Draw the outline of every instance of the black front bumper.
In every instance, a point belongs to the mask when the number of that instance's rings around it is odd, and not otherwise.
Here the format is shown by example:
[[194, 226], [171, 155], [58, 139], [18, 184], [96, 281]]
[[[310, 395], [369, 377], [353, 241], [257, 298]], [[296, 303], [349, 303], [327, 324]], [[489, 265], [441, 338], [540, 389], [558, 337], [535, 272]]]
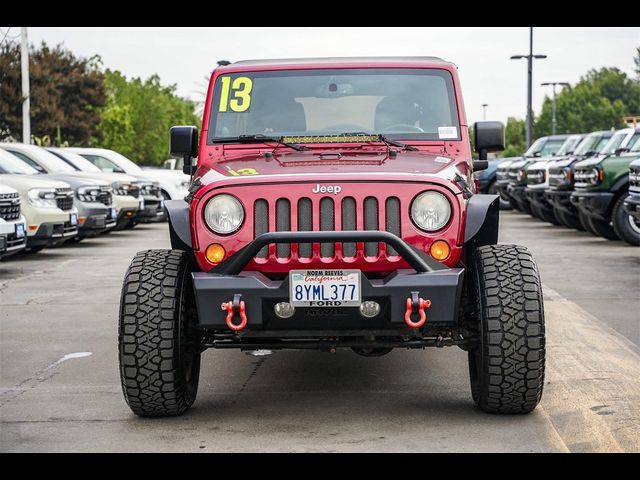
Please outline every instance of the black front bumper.
[[78, 233], [78, 227], [68, 222], [62, 223], [45, 223], [41, 224], [36, 233], [32, 236], [27, 236], [27, 248], [33, 247], [51, 246], [60, 244], [71, 238], [75, 237]]
[[627, 196], [623, 203], [623, 207], [625, 212], [633, 217], [640, 222], [640, 193], [632, 193], [628, 196]]
[[549, 203], [545, 194], [545, 189], [540, 188], [536, 189], [537, 188], [526, 187], [524, 195], [530, 203], [541, 209], [552, 212], [553, 206]]
[[155, 197], [144, 196], [144, 210], [139, 210], [136, 214], [135, 220], [144, 223], [149, 223], [164, 220], [164, 209], [161, 204], [162, 199]]
[[519, 205], [522, 210], [523, 206], [528, 204], [529, 201], [525, 193], [526, 186], [522, 185], [517, 185], [509, 184], [507, 188], [507, 192], [510, 197]]
[[569, 199], [574, 207], [588, 216], [605, 221], [609, 221], [609, 213], [614, 194], [610, 192], [590, 192], [574, 191]]
[[495, 186], [496, 184], [496, 190], [499, 195], [503, 201], [508, 202], [510, 202], [511, 198], [508, 191], [509, 181], [507, 180], [497, 180]]
[[571, 202], [570, 198], [574, 190], [559, 190], [554, 188], [545, 190], [545, 196], [547, 201], [552, 207], [554, 209], [570, 215], [577, 216], [578, 212], [575, 206]]
[[[246, 305], [247, 325], [246, 330], [256, 335], [260, 332], [313, 330], [338, 334], [342, 331], [395, 331], [399, 329], [410, 330], [405, 323], [406, 303], [412, 292], [419, 292], [419, 296], [432, 302], [426, 311], [427, 319], [425, 326], [440, 325], [451, 327], [457, 324], [461, 293], [463, 288], [464, 268], [449, 268], [416, 250], [394, 235], [387, 232], [372, 231], [360, 232], [343, 232], [324, 231], [320, 232], [274, 232], [261, 235], [244, 248], [209, 272], [194, 272], [192, 276], [200, 327], [204, 329], [229, 332], [226, 322], [227, 312], [221, 309], [222, 304], [233, 300], [235, 294], [241, 294]], [[378, 302], [382, 309], [375, 318], [367, 318], [361, 315], [358, 307], [297, 307], [294, 315], [287, 319], [278, 318], [273, 311], [277, 302], [289, 302], [289, 277], [279, 280], [270, 279], [259, 272], [241, 271], [261, 248], [271, 243], [283, 243], [329, 241], [387, 241], [415, 270], [399, 270], [381, 279], [370, 279], [364, 273], [360, 273], [361, 301], [372, 300]], [[350, 267], [346, 265], [328, 264], [326, 268], [333, 270]]]

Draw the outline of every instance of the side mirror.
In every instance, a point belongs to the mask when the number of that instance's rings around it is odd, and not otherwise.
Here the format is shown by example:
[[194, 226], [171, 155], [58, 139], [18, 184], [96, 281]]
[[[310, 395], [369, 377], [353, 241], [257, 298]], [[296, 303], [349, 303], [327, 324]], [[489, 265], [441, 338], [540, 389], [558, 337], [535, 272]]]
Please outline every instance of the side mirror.
[[542, 152], [540, 151], [536, 151], [538, 152], [534, 152], [533, 157], [540, 157], [542, 156]]
[[188, 175], [193, 175], [195, 169], [192, 165], [191, 158], [197, 156], [198, 144], [198, 129], [194, 126], [173, 126], [170, 130], [170, 152], [172, 156], [184, 158], [183, 172]]
[[623, 148], [617, 148], [614, 153], [616, 157], [617, 156], [619, 156], [623, 153], [631, 151], [629, 150], [631, 149], [625, 147]]
[[480, 161], [474, 161], [474, 171], [485, 169], [488, 167], [487, 156], [488, 152], [502, 151], [505, 147], [504, 127], [502, 123], [497, 121], [483, 121], [474, 123], [474, 146], [479, 155]]

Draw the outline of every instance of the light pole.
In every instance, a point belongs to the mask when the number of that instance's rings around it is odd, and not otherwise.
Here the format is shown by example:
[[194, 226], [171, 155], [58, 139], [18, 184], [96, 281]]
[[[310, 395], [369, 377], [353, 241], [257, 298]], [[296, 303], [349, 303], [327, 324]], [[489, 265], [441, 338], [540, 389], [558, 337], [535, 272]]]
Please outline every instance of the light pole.
[[489, 105], [485, 103], [486, 104], [482, 104], [483, 110], [483, 120], [486, 120], [486, 107]]
[[29, 58], [27, 34], [27, 27], [21, 27], [21, 82], [23, 103], [22, 104], [22, 112], [23, 116], [22, 121], [22, 139], [23, 143], [29, 144], [31, 143], [30, 124], [30, 96], [29, 73]]
[[556, 85], [567, 86], [570, 84], [567, 82], [545, 82], [540, 84], [543, 86], [547, 86], [552, 85], [552, 135], [556, 135]]
[[510, 57], [512, 60], [526, 58], [528, 62], [528, 73], [527, 96], [527, 119], [526, 142], [527, 149], [531, 144], [533, 119], [532, 110], [532, 75], [533, 59], [543, 59], [548, 57], [545, 55], [533, 55], [533, 27], [530, 27], [530, 47], [528, 55], [514, 55]]

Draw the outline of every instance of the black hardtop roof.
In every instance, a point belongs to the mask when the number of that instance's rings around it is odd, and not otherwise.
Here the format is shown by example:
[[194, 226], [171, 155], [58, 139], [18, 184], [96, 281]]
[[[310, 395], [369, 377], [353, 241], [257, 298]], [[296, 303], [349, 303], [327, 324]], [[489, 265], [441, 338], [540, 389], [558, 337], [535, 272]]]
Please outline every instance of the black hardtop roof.
[[306, 58], [263, 59], [254, 59], [242, 60], [231, 63], [229, 66], [254, 66], [277, 65], [296, 65], [325, 64], [329, 65], [343, 63], [410, 63], [414, 62], [418, 63], [422, 62], [426, 63], [451, 64], [451, 62], [446, 61], [438, 57], [432, 56], [361, 56], [357, 57], [328, 57]]

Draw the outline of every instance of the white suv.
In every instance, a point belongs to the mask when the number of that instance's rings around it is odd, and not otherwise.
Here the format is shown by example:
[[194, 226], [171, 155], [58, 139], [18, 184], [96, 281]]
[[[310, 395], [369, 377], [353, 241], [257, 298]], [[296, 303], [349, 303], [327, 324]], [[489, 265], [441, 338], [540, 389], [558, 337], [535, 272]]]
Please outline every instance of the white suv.
[[0, 259], [23, 250], [26, 246], [26, 231], [25, 218], [21, 213], [19, 193], [14, 189], [3, 183], [0, 177]]

